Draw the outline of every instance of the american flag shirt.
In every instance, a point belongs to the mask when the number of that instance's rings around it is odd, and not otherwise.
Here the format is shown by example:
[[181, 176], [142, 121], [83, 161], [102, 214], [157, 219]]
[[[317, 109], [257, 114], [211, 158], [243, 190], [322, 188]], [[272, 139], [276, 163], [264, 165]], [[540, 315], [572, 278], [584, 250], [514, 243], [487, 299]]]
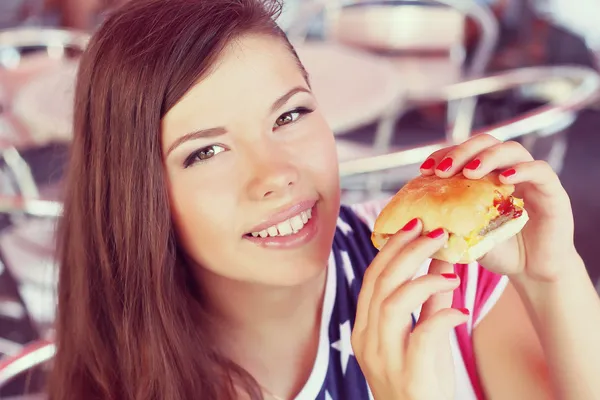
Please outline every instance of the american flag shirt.
[[[377, 253], [370, 240], [374, 221], [385, 203], [373, 202], [365, 204], [352, 206], [341, 206], [334, 240], [329, 260], [326, 286], [322, 309], [320, 339], [312, 373], [295, 400], [367, 400], [373, 397], [353, 353], [350, 340], [355, 317], [357, 302], [364, 272]], [[475, 263], [467, 265], [455, 265], [455, 271], [461, 279], [461, 284], [454, 294], [453, 307], [467, 308], [472, 312], [469, 321], [455, 329], [451, 336], [451, 345], [454, 358], [456, 381], [456, 399], [465, 400], [479, 400], [484, 398], [478, 379], [471, 338], [471, 331], [499, 298], [507, 282], [507, 278], [492, 273]], [[427, 273], [429, 261], [421, 267], [420, 271], [415, 277]], [[419, 310], [414, 310], [413, 319], [418, 318]]]

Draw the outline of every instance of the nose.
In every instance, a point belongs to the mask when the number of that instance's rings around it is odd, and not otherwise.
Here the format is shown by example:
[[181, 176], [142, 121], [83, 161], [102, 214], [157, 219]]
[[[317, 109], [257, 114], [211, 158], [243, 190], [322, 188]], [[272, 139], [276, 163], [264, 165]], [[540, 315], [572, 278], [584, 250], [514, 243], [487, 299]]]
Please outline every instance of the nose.
[[299, 178], [299, 171], [295, 165], [284, 157], [272, 153], [268, 156], [259, 158], [254, 160], [248, 185], [248, 193], [252, 200], [261, 200], [267, 198], [274, 198], [288, 194], [298, 182]]

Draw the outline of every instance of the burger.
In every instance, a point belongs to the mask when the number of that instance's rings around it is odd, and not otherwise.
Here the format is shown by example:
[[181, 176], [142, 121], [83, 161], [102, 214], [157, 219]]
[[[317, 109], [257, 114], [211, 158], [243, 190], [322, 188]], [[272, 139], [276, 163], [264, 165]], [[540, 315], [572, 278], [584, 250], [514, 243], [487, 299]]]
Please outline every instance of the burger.
[[446, 246], [434, 254], [432, 258], [453, 263], [470, 263], [482, 257], [497, 244], [504, 241], [520, 232], [528, 220], [523, 200], [512, 196], [515, 189], [513, 185], [501, 184], [498, 173], [492, 173], [478, 180], [467, 179], [461, 174], [448, 178], [440, 178], [436, 176], [420, 176], [410, 181], [394, 196], [377, 217], [372, 235], [372, 242], [376, 248], [381, 249], [392, 236], [413, 218], [418, 218], [422, 221], [424, 233], [443, 227], [450, 234]]

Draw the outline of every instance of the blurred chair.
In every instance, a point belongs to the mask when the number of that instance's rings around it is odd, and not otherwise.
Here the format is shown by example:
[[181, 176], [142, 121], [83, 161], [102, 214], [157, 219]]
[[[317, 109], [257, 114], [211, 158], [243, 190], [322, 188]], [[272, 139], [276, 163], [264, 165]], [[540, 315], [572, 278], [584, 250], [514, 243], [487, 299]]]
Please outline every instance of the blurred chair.
[[[368, 55], [390, 62], [396, 72], [396, 79], [401, 88], [403, 101], [389, 112], [382, 114], [381, 122], [387, 128], [378, 130], [373, 143], [376, 151], [385, 152], [390, 144], [396, 119], [413, 103], [413, 98], [436, 97], [440, 87], [469, 78], [479, 77], [484, 73], [496, 45], [499, 28], [491, 11], [471, 0], [436, 0], [424, 1], [402, 0], [363, 0], [345, 1], [309, 1], [304, 13], [299, 13], [297, 20], [288, 30], [290, 38], [300, 47], [315, 45], [305, 41], [311, 19], [317, 12], [319, 4], [324, 15], [324, 41], [333, 48], [338, 44], [362, 50], [364, 58]], [[467, 117], [472, 116], [475, 106], [473, 98], [452, 105], [450, 117], [454, 131], [448, 133], [449, 138], [459, 133], [464, 139], [470, 130], [471, 122]], [[466, 18], [473, 20], [479, 26], [481, 34], [470, 63], [465, 65], [464, 35]], [[357, 93], [350, 97], [344, 97], [339, 106], [343, 110], [345, 103], [360, 103], [361, 94]], [[323, 53], [321, 63], [342, 64], [336, 62], [336, 55], [334, 51], [328, 56]], [[348, 62], [345, 68], [353, 68]], [[392, 119], [391, 123], [386, 123], [385, 119]], [[335, 131], [338, 135], [347, 131]], [[456, 115], [460, 120], [454, 121]], [[457, 112], [457, 107], [463, 111]]]
[[[16, 354], [9, 356], [0, 359], [0, 391], [18, 377], [26, 374], [30, 374], [35, 370], [45, 367], [47, 362], [51, 360], [55, 353], [55, 346], [52, 342], [42, 340], [31, 343], [25, 346]], [[43, 400], [48, 397], [41, 393], [27, 393], [13, 398], [15, 400]], [[4, 399], [10, 400], [8, 397]]]
[[[57, 198], [56, 189], [47, 185], [39, 186], [30, 167], [22, 153], [37, 148], [43, 149], [52, 143], [69, 143], [71, 138], [71, 121], [72, 97], [77, 65], [76, 57], [83, 51], [87, 43], [88, 35], [77, 32], [55, 29], [33, 28], [15, 28], [0, 31], [0, 160], [2, 168], [0, 172], [0, 207], [10, 218], [12, 225], [0, 231], [0, 255], [8, 273], [16, 282], [20, 298], [5, 296], [0, 297], [0, 316], [6, 319], [20, 320], [24, 316], [18, 315], [16, 305], [23, 307], [27, 318], [40, 337], [46, 336], [54, 319], [55, 302], [54, 297], [56, 285], [53, 248], [55, 211], [50, 219], [40, 218], [39, 207], [19, 209], [14, 202], [21, 198], [29, 204]], [[7, 354], [17, 348], [18, 344], [0, 340], [1, 352]], [[11, 199], [13, 206], [8, 206], [4, 199]]]
[[15, 28], [0, 31], [0, 98], [2, 102], [0, 116], [0, 147], [2, 159], [12, 172], [14, 180], [21, 194], [31, 198], [39, 195], [35, 181], [20, 153], [24, 149], [44, 146], [54, 142], [69, 143], [71, 136], [71, 127], [73, 94], [77, 64], [76, 58], [85, 48], [90, 36], [80, 32], [46, 28]]
[[[471, 134], [487, 133], [503, 141], [518, 139], [523, 139], [526, 143], [528, 138], [539, 134], [552, 135], [560, 133], [561, 129], [554, 129], [572, 121], [573, 116], [597, 99], [600, 88], [600, 76], [593, 70], [588, 68], [564, 66], [566, 67], [535, 67], [518, 69], [482, 78], [463, 82], [448, 86], [441, 91], [439, 98], [451, 101], [514, 88], [519, 88], [524, 91], [537, 83], [543, 83], [549, 81], [567, 81], [573, 83], [570, 92], [558, 98], [550, 99], [550, 103], [511, 120], [492, 126], [482, 128]], [[396, 152], [343, 162], [340, 166], [341, 178], [350, 181], [346, 187], [352, 189], [353, 178], [363, 175], [384, 174], [392, 177], [391, 182], [406, 181], [418, 174], [418, 165], [431, 153], [453, 143], [441, 141], [433, 143], [426, 143]], [[377, 196], [377, 193], [367, 192], [367, 197]], [[364, 192], [364, 188], [358, 185], [357, 190]], [[538, 92], [538, 97], [543, 94]]]

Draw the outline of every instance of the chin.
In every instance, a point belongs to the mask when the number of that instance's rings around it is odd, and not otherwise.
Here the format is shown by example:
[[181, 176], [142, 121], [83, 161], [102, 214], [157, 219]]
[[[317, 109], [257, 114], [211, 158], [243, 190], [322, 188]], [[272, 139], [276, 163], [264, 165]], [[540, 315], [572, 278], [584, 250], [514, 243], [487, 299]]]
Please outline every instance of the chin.
[[286, 287], [290, 287], [302, 285], [311, 281], [319, 277], [326, 271], [329, 260], [330, 250], [328, 247], [327, 251], [321, 251], [313, 252], [310, 256], [294, 255], [289, 254], [287, 257], [277, 257], [276, 260], [271, 257], [263, 262], [253, 270], [261, 269], [260, 278], [257, 273], [253, 278], [257, 282], [268, 285]]

